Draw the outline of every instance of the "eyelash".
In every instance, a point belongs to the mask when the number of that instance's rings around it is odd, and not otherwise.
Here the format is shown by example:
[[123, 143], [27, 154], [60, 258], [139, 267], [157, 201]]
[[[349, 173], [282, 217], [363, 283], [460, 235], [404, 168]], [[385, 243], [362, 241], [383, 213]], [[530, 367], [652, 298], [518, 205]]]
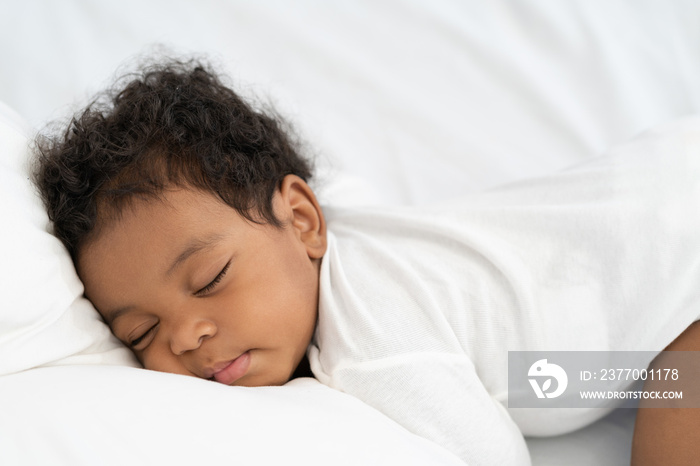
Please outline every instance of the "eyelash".
[[154, 331], [158, 324], [155, 324], [151, 327], [144, 333], [140, 336], [132, 340], [129, 344], [130, 347], [133, 348], [143, 341], [152, 331]]
[[205, 295], [212, 291], [225, 276], [230, 266], [231, 262], [230, 260], [215, 278], [207, 285], [203, 288], [194, 293], [196, 296], [200, 296]]

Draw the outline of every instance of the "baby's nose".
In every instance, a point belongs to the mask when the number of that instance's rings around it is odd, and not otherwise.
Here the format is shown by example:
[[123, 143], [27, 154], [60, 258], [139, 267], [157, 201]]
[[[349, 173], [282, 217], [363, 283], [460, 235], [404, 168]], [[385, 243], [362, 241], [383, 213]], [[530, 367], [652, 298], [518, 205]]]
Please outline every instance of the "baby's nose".
[[170, 344], [172, 353], [176, 355], [181, 355], [188, 351], [192, 351], [197, 349], [202, 345], [204, 341], [216, 335], [217, 329], [213, 322], [206, 320], [199, 320], [195, 322], [187, 322], [179, 324], [172, 333]]

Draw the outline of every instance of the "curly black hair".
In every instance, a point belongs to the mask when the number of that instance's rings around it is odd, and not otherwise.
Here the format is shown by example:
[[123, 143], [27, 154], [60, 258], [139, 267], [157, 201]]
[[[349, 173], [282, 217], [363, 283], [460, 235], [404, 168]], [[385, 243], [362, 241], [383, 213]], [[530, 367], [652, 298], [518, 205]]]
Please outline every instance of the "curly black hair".
[[39, 191], [53, 225], [54, 233], [65, 245], [74, 261], [85, 242], [108, 219], [119, 218], [126, 204], [137, 198], [157, 198], [167, 186], [191, 187], [213, 193], [249, 221], [282, 226], [273, 213], [272, 197], [286, 175], [295, 174], [308, 182], [312, 174], [311, 162], [300, 155], [300, 145], [287, 123], [274, 112], [256, 109], [223, 83], [219, 76], [199, 60], [182, 61], [167, 60], [143, 68], [116, 81], [114, 86], [100, 94], [81, 112], [75, 114], [63, 131], [37, 138], [33, 180]]

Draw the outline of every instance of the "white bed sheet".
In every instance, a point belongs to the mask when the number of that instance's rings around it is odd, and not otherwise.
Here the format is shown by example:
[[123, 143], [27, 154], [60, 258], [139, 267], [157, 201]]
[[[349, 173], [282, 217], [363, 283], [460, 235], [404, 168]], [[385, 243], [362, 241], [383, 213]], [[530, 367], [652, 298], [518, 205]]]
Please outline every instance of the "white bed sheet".
[[[574, 0], [563, 2], [536, 0], [400, 0], [343, 2], [266, 0], [259, 2], [230, 1], [126, 0], [119, 2], [31, 0], [4, 4], [0, 21], [0, 97], [36, 127], [83, 104], [90, 94], [108, 82], [116, 66], [157, 41], [179, 52], [205, 52], [217, 60], [243, 92], [269, 98], [295, 123], [317, 156], [321, 174], [317, 183], [323, 203], [370, 203], [419, 204], [558, 169], [597, 154], [655, 124], [700, 111], [700, 3], [690, 0], [639, 2], [635, 0]], [[623, 410], [581, 431], [558, 438], [528, 440], [534, 464], [610, 465], [627, 463], [635, 410]], [[32, 422], [46, 422], [46, 413], [16, 385], [12, 389], [30, 430]], [[60, 429], [59, 419], [52, 418], [45, 429]], [[162, 390], [180, 390], [180, 383], [171, 383]], [[21, 384], [21, 378], [0, 386]]]

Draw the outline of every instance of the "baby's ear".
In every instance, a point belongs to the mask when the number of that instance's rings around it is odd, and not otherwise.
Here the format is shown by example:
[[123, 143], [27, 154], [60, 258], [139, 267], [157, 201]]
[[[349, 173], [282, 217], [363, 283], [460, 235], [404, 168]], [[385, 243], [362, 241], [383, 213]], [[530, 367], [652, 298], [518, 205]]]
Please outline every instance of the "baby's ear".
[[326, 227], [324, 215], [312, 190], [303, 179], [295, 175], [287, 175], [283, 180], [279, 190], [286, 214], [280, 219], [286, 220], [290, 223], [289, 227], [295, 230], [298, 238], [304, 243], [308, 254], [311, 259], [320, 259], [326, 252]]

